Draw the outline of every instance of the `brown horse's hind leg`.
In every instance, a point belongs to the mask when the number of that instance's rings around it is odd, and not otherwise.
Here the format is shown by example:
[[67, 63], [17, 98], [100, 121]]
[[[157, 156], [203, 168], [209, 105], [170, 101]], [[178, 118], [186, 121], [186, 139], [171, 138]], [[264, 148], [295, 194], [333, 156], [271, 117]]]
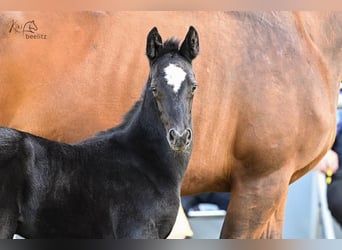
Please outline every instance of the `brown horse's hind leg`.
[[235, 176], [231, 192], [231, 198], [221, 233], [221, 238], [238, 238], [247, 239], [270, 238], [281, 238], [282, 234], [283, 218], [285, 202], [290, 177], [285, 172], [280, 170], [276, 172], [263, 177], [257, 177]]

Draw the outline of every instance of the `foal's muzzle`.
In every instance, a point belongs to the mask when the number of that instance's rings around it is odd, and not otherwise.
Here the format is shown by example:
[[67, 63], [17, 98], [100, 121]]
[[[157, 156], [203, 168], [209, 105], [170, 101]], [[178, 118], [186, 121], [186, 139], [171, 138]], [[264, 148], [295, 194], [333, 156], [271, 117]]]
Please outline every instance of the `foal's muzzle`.
[[188, 128], [181, 132], [180, 132], [175, 129], [170, 129], [167, 135], [167, 139], [172, 150], [173, 149], [175, 151], [182, 151], [186, 150], [191, 143], [192, 139], [192, 130]]

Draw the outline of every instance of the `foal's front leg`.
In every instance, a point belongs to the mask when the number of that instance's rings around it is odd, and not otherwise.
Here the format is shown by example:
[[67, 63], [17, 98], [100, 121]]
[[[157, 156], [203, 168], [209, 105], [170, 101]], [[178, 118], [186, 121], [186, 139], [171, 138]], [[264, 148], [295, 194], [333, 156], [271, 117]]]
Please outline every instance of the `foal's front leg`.
[[159, 235], [158, 230], [154, 222], [152, 221], [146, 220], [144, 221], [137, 221], [133, 223], [123, 224], [117, 225], [116, 230], [117, 233], [115, 234], [114, 238], [121, 239], [159, 239]]

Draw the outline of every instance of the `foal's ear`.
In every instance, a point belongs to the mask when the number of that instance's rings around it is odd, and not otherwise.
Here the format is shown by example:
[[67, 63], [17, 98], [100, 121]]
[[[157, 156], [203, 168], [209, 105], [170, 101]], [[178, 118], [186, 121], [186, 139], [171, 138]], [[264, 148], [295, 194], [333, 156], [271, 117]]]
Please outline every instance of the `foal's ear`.
[[154, 27], [149, 33], [147, 37], [146, 52], [147, 57], [151, 60], [155, 59], [158, 55], [162, 47], [162, 39], [156, 27]]
[[191, 62], [198, 54], [199, 52], [199, 38], [196, 29], [192, 26], [191, 25], [186, 36], [181, 46], [180, 51], [181, 55], [182, 55], [188, 60]]

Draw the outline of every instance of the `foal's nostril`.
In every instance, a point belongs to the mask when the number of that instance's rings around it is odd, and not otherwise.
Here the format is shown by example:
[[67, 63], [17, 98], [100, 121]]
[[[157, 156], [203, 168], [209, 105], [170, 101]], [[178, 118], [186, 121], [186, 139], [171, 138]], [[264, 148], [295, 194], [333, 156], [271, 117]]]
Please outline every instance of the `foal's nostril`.
[[173, 143], [175, 142], [175, 138], [176, 134], [174, 129], [170, 129], [169, 134], [169, 138], [170, 142], [174, 142]]
[[191, 143], [192, 139], [192, 130], [190, 129], [186, 129], [181, 133], [180, 133], [175, 129], [170, 129], [167, 136], [168, 141], [173, 149], [176, 150], [183, 150], [187, 148]]

